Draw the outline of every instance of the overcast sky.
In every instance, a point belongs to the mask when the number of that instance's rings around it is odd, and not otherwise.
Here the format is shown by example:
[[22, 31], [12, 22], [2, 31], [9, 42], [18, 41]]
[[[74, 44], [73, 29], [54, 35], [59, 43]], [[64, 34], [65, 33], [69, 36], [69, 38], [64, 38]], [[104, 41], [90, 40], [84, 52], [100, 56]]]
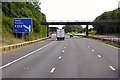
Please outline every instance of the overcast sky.
[[[39, 0], [41, 3], [40, 8], [41, 6], [41, 11], [46, 14], [46, 17], [47, 21], [56, 20], [93, 20], [98, 16], [102, 14], [104, 12], [113, 10], [117, 8], [118, 8], [118, 4], [119, 0]], [[60, 25], [59, 27], [61, 28]]]

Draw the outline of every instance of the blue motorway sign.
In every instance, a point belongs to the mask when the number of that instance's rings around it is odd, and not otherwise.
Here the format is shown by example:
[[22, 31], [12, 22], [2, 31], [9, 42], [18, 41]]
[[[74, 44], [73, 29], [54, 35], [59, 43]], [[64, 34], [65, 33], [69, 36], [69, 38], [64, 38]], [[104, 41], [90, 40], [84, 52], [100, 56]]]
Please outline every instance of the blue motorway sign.
[[32, 18], [13, 18], [13, 33], [31, 33], [32, 31]]

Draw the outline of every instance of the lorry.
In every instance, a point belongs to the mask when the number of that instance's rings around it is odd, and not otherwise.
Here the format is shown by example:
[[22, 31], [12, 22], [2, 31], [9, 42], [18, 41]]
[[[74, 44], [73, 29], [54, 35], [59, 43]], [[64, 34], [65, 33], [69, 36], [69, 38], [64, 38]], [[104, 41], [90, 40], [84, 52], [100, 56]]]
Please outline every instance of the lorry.
[[65, 38], [65, 34], [64, 29], [57, 29], [57, 35], [56, 35], [58, 42], [60, 40], [64, 40]]

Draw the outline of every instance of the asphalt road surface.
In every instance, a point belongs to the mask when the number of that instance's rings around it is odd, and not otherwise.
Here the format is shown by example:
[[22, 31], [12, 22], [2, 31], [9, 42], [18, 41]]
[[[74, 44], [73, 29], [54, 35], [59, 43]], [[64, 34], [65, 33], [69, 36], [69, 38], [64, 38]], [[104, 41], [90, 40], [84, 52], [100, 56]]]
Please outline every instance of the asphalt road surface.
[[[26, 47], [30, 50], [32, 51], [29, 51], [21, 49], [17, 52], [18, 51], [11, 52], [8, 56], [8, 54], [4, 54], [3, 57], [3, 63], [2, 67], [0, 67], [1, 70], [2, 68], [2, 77], [5, 78], [118, 78], [118, 49], [114, 47], [106, 45], [100, 42], [98, 42], [94, 40], [87, 39], [79, 37], [74, 37], [72, 38], [68, 37], [63, 41], [57, 41], [53, 39], [50, 39], [44, 42], [37, 44], [31, 46], [33, 47]], [[11, 58], [6, 58], [9, 57], [11, 55], [13, 56], [13, 54], [11, 53], [16, 53], [14, 56], [15, 57], [13, 61]], [[18, 57], [17, 58], [15, 55], [23, 55]], [[32, 50], [34, 48], [36, 49], [34, 50]], [[36, 47], [37, 45], [37, 48], [34, 47]]]

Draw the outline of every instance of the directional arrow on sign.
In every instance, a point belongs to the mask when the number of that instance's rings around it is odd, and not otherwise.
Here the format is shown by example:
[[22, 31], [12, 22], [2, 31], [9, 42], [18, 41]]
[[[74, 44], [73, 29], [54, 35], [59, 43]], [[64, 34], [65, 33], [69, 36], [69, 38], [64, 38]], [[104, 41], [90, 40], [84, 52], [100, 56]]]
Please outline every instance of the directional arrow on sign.
[[31, 31], [31, 26], [30, 24], [28, 28], [26, 25], [24, 25], [22, 26], [29, 30], [30, 33]]

